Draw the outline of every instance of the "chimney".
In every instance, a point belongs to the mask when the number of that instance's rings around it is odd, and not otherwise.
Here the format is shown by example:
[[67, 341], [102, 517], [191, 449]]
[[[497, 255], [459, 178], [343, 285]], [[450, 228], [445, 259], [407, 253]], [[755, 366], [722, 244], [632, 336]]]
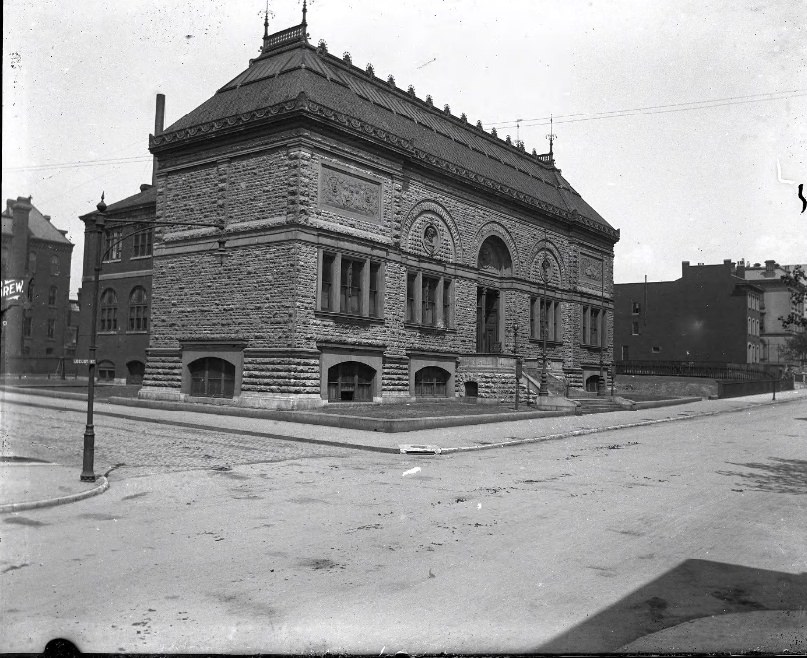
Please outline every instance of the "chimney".
[[[157, 94], [156, 97], [155, 120], [154, 135], [156, 136], [162, 134], [164, 127], [165, 103], [165, 94]], [[156, 184], [156, 175], [158, 167], [156, 155], [153, 160], [152, 186]]]
[[10, 203], [12, 215], [13, 248], [11, 251], [12, 261], [10, 271], [10, 275], [15, 278], [22, 278], [27, 270], [28, 264], [29, 214], [32, 208], [31, 201], [31, 197], [18, 197], [17, 200]]
[[51, 221], [51, 216], [49, 215], [43, 215], [44, 219], [50, 223]]

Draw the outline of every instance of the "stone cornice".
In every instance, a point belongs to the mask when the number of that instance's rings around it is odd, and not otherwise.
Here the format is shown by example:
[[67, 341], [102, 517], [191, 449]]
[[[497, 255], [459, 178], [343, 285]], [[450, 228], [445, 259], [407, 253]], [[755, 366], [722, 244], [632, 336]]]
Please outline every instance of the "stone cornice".
[[581, 214], [575, 210], [569, 211], [555, 206], [535, 197], [493, 180], [467, 168], [445, 160], [416, 147], [411, 141], [364, 121], [312, 101], [303, 91], [296, 98], [269, 107], [154, 136], [150, 134], [149, 149], [155, 153], [186, 143], [193, 143], [209, 136], [231, 133], [252, 125], [297, 115], [305, 115], [322, 120], [364, 137], [372, 139], [396, 150], [413, 160], [434, 168], [473, 185], [513, 199], [553, 217], [604, 236], [615, 242], [619, 240], [620, 231], [601, 224]]

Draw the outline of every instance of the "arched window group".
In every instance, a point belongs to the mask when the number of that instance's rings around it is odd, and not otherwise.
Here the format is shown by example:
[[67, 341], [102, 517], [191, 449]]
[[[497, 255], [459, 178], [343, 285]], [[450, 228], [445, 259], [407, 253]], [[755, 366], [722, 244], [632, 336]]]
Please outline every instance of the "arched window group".
[[[129, 332], [146, 332], [149, 328], [149, 317], [148, 294], [145, 288], [141, 286], [135, 286], [129, 294], [128, 317], [128, 323], [123, 322]], [[106, 288], [101, 295], [99, 309], [99, 331], [104, 332], [118, 331], [118, 297], [116, 291], [111, 288]]]

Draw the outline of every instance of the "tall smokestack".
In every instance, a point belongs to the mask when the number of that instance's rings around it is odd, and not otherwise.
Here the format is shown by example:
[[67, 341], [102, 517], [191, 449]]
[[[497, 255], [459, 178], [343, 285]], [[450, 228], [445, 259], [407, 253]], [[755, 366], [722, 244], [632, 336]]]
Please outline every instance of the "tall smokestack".
[[[156, 98], [155, 120], [154, 135], [156, 136], [162, 133], [164, 129], [165, 103], [165, 95], [160, 93], [155, 96]], [[152, 185], [156, 187], [156, 175], [158, 167], [156, 155], [153, 158], [153, 164]]]

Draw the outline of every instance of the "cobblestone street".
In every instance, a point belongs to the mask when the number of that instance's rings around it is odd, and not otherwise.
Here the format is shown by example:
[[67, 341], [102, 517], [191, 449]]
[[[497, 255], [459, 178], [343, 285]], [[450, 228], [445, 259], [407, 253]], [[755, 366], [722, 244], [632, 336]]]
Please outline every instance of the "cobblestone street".
[[[243, 432], [231, 433], [217, 429], [208, 431], [160, 423], [146, 423], [96, 414], [95, 422], [95, 469], [100, 472], [118, 464], [125, 464], [125, 474], [134, 475], [155, 471], [200, 469], [326, 456], [341, 457], [352, 453], [350, 449], [247, 435]], [[12, 455], [55, 462], [80, 468], [82, 461], [83, 437], [86, 415], [80, 412], [19, 405], [5, 406], [5, 418], [2, 424], [2, 456]]]

